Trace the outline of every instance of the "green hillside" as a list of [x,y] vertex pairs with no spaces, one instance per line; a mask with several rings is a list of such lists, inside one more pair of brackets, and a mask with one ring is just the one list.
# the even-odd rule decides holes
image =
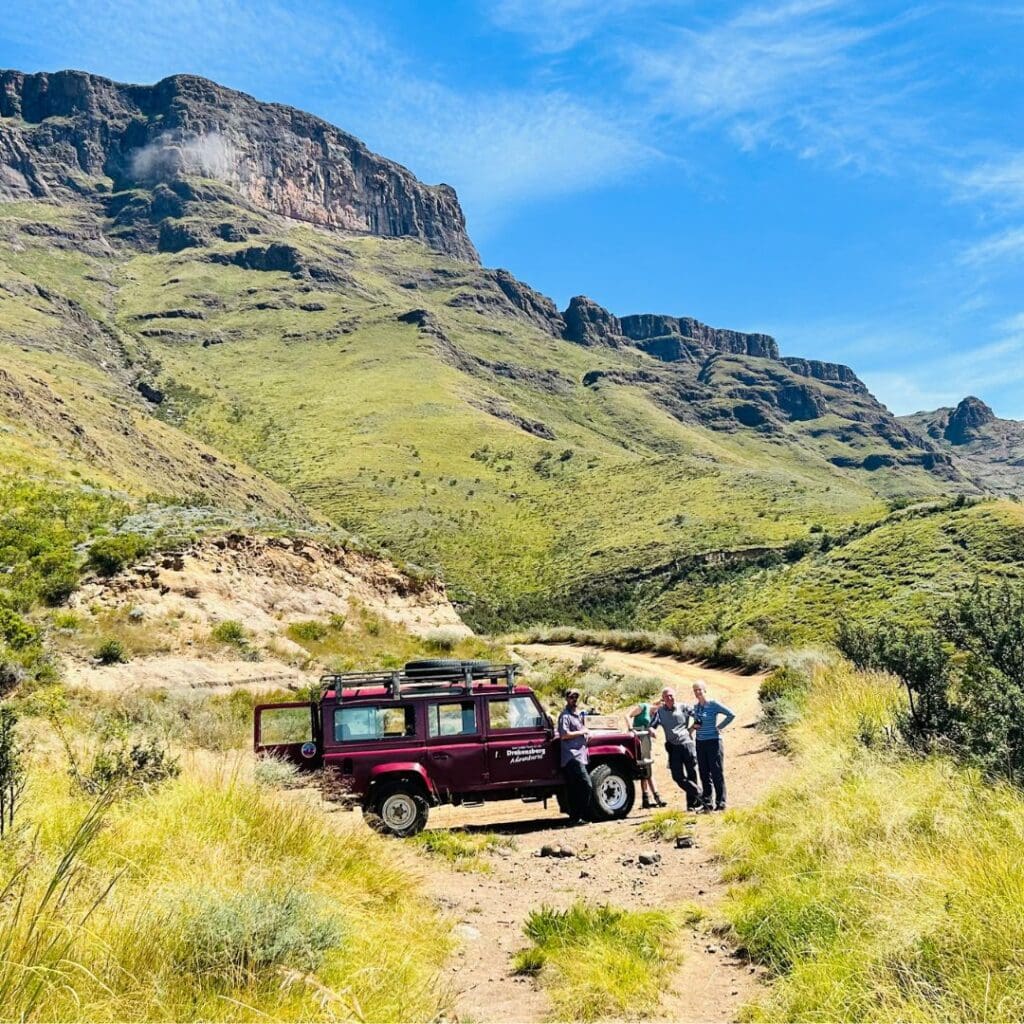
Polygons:
[[662,618],[663,625],[681,633],[697,633],[714,629],[732,633],[751,632],[779,642],[830,642],[840,617],[926,621],[959,589],[968,588],[976,579],[986,583],[1007,579],[1024,579],[1024,506],[1011,501],[986,501],[975,505],[926,507],[903,511],[845,541],[827,542],[792,564],[740,572],[727,579],[700,578],[681,584],[663,596],[652,615]]
[[[696,566],[763,564],[881,521],[896,504],[982,492],[977,474],[963,472],[951,448],[893,418],[847,367],[781,355],[775,340],[654,313],[618,318],[581,296],[564,311],[505,272],[479,267],[453,192],[426,185],[326,123],[184,75],[147,91],[70,73],[51,77],[42,95],[15,74],[2,129],[24,158],[8,175],[11,201],[0,203],[0,451],[10,466],[126,493],[290,519],[315,518],[365,536],[407,561],[444,576],[472,624],[485,628],[556,618],[624,626],[636,618],[692,618],[688,585]],[[206,122],[231,132],[232,162],[211,179],[190,147]],[[754,619],[730,596],[738,622]],[[324,152],[325,132],[340,148]]]
[[[790,422],[769,433],[735,423],[713,428],[714,402],[690,418],[664,402],[665,365],[635,348],[587,347],[554,337],[509,304],[487,271],[432,253],[417,241],[347,236],[281,223],[262,225],[258,254],[285,245],[291,271],[247,269],[253,246],[218,241],[172,253],[125,245],[59,246],[39,226],[54,222],[71,241],[99,237],[111,226],[90,209],[34,203],[5,205],[2,223],[19,244],[1,255],[7,279],[3,310],[8,374],[35,394],[38,423],[21,422],[3,439],[12,453],[67,467],[88,465],[90,475],[142,493],[206,493],[226,502],[288,504],[286,492],[311,509],[429,569],[443,571],[481,624],[542,615],[553,606],[577,604],[596,588],[615,603],[613,582],[702,551],[788,544],[816,524],[833,531],[883,514],[883,496],[941,494],[951,483],[917,466],[842,469],[834,461],[860,462],[883,442],[843,428],[846,394],[822,381],[812,384],[837,411],[811,422]],[[730,400],[720,381],[765,372],[767,359],[725,354],[716,364],[721,406]],[[197,204],[189,219],[225,216],[224,202]],[[281,490],[255,481],[247,464],[277,483]],[[139,384],[159,393],[160,403],[142,399]],[[641,373],[660,376],[655,387],[634,378]]]

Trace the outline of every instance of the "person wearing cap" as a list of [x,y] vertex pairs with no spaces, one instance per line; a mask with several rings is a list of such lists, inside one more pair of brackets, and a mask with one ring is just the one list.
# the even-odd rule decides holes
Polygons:
[[720,733],[735,719],[734,713],[726,706],[711,698],[703,681],[697,680],[692,687],[696,702],[690,710],[695,724],[690,729],[696,733],[696,752],[703,788],[702,797],[705,809],[726,810],[726,790],[724,778],[724,748]]
[[698,783],[696,749],[689,727],[691,720],[690,707],[676,703],[674,690],[665,687],[658,703],[654,705],[651,721],[651,731],[661,725],[665,738],[669,771],[674,782],[685,792],[687,810],[694,811],[703,809],[703,803]]
[[587,748],[587,732],[582,715],[578,709],[580,694],[579,689],[569,689],[566,694],[566,705],[558,717],[557,729],[561,747],[560,758],[561,770],[566,782],[568,806],[571,824],[583,824],[588,818],[593,797],[592,786],[588,770],[589,756]]

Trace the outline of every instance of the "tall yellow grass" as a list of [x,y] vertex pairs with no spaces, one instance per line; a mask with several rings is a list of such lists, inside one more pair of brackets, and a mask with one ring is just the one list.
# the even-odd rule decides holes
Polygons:
[[[451,948],[446,928],[414,888],[403,856],[384,852],[383,840],[365,831],[334,828],[317,809],[254,787],[237,770],[192,765],[179,778],[152,794],[97,809],[70,790],[66,775],[37,770],[25,802],[27,826],[0,846],[0,891],[10,879],[0,910],[0,1020],[68,1021],[428,1020],[446,1008],[437,975]],[[220,925],[209,929],[211,913]]]
[[751,1019],[770,1021],[1007,1021],[1024,1019],[1024,796],[1007,786],[989,784],[978,775],[941,759],[909,759],[886,733],[903,698],[893,681],[835,666],[818,672],[809,692],[805,715],[788,733],[799,767],[792,780],[755,809],[733,817],[721,841],[734,885],[726,909],[742,943],[779,975],[764,1003],[750,1010]]

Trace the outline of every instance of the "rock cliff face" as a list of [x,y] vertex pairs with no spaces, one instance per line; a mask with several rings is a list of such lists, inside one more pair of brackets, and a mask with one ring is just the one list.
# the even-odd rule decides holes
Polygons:
[[[779,355],[778,346],[773,338],[764,334],[750,334],[724,329],[711,327],[695,319],[687,317],[679,318],[657,314],[642,314],[624,317],[621,322],[622,332],[633,341],[661,341],[665,339],[690,339],[706,350],[776,359]],[[668,349],[662,345],[663,351]]]
[[985,490],[1004,495],[1024,496],[1024,422],[999,418],[987,404],[973,396],[967,396],[955,408],[945,407],[929,412],[921,412],[899,418],[901,422],[932,441],[940,448],[951,454],[969,477]]
[[369,151],[362,142],[316,117],[288,107],[263,102],[195,76],[172,76],[152,86],[125,85],[76,71],[31,74],[5,70],[0,77],[0,171],[0,199],[25,199],[146,187],[190,176],[218,179],[258,209],[318,225],[379,235],[419,238],[438,251],[461,260],[478,262],[454,189],[446,185],[424,186],[406,169]]

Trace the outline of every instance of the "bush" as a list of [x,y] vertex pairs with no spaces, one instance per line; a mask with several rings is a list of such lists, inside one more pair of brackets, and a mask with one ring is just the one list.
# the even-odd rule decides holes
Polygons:
[[341,943],[342,933],[337,922],[322,915],[310,896],[296,891],[251,890],[234,893],[192,893],[183,900],[193,911],[188,920],[176,960],[181,970],[230,984],[243,983],[248,976],[273,967],[288,967],[309,973],[319,967],[327,951]]
[[136,533],[127,533],[101,538],[93,542],[88,549],[87,565],[102,576],[113,576],[127,566],[137,561],[149,551],[149,543],[147,539]]
[[311,643],[321,641],[327,637],[330,631],[328,626],[314,619],[290,624],[287,629],[287,635],[293,640],[299,643]]
[[430,650],[440,653],[449,653],[453,651],[463,637],[460,631],[449,628],[436,628],[427,632],[424,637],[425,644]]
[[298,768],[292,763],[273,757],[262,757],[257,760],[253,770],[253,777],[258,784],[270,788],[289,789],[301,784]]
[[103,665],[126,663],[131,659],[123,642],[114,637],[104,637],[99,643],[94,652],[94,657]]
[[218,642],[242,648],[248,646],[248,634],[243,625],[235,620],[224,620],[216,625],[211,632],[212,639]]
[[25,786],[25,771],[22,750],[17,737],[17,717],[13,709],[6,705],[0,705],[0,838],[13,827],[16,810]]
[[126,740],[104,749],[95,755],[91,769],[83,776],[79,776],[78,781],[88,792],[97,793],[116,788],[124,792],[152,788],[178,776],[180,772],[179,763],[155,737],[135,742],[129,747]]

